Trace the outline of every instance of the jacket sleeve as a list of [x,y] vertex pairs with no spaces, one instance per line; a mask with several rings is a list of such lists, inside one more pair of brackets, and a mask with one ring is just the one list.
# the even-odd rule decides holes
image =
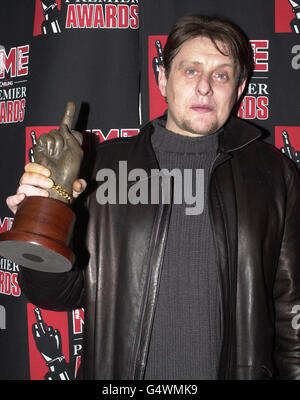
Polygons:
[[63,273],[51,273],[35,271],[20,266],[20,269],[18,277],[19,284],[23,292],[30,302],[39,307],[56,311],[66,311],[76,309],[84,306],[83,301],[84,294],[83,275],[83,271],[73,267],[71,271]]
[[287,189],[284,225],[279,261],[275,280],[274,291],[275,313],[276,333],[274,358],[279,379],[300,379],[300,320],[295,313],[295,310],[299,309],[300,303],[300,181],[297,169],[293,165],[289,170],[289,177],[286,185]]
[[88,220],[87,203],[85,196],[81,195],[72,207],[76,215],[76,222],[74,228],[71,244],[72,249],[76,257],[76,261],[73,267],[70,271],[62,273],[52,273],[36,271],[20,266],[20,271],[18,277],[19,284],[23,292],[30,302],[39,307],[56,311],[66,311],[84,307],[84,272],[88,262],[88,254],[85,244],[85,239]]

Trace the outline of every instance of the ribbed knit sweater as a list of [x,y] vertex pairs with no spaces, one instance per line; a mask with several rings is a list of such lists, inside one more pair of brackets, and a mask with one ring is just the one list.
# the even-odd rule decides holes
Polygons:
[[219,132],[201,137],[189,137],[171,132],[164,128],[160,120],[155,120],[155,130],[151,138],[152,144],[161,169],[166,168],[170,171],[174,168],[193,170],[193,185],[195,189],[195,169],[204,169],[204,208],[202,213],[198,215],[186,215],[187,204],[173,204],[169,227],[156,308],[153,325],[145,374],[145,379],[216,379],[221,340],[220,301],[216,256],[207,203],[207,190],[210,171],[217,152]]

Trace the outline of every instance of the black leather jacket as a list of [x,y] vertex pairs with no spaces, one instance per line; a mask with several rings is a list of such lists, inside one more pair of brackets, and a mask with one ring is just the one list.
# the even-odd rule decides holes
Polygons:
[[[259,140],[260,130],[232,116],[220,137],[219,150],[211,172],[209,187],[209,209],[216,246],[221,290],[223,339],[219,370],[219,379],[268,379],[275,378],[300,379],[300,348],[299,329],[293,329],[293,306],[300,305],[300,184],[297,170],[290,160],[273,147]],[[162,263],[171,208],[169,204],[140,205],[98,205],[94,191],[88,198],[89,223],[87,233],[87,246],[90,256],[87,268],[76,266],[69,272],[61,274],[40,273],[21,268],[19,282],[26,296],[35,304],[44,308],[63,310],[85,306],[85,328],[83,352],[83,378],[88,379],[143,379],[151,329],[159,285]],[[118,168],[118,160],[128,160],[128,168],[142,168],[150,174],[150,169],[159,167],[149,139],[154,126],[150,123],[143,128],[138,136],[108,141],[99,145],[94,169],[95,173],[102,168]]]

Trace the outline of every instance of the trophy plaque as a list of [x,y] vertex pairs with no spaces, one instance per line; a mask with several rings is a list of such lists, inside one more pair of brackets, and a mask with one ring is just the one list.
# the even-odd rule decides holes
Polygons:
[[13,226],[10,230],[0,235],[0,255],[18,264],[33,270],[56,273],[69,271],[72,267],[75,258],[73,252],[68,248],[76,217],[69,205],[72,199],[72,189],[73,183],[78,177],[83,154],[81,147],[83,136],[78,132],[71,130],[72,121],[75,113],[75,106],[73,102],[68,102],[64,116],[59,130],[52,130],[47,134],[42,134],[33,150],[35,162],[42,165],[51,171],[50,177],[54,183],[53,187],[48,190],[50,197],[34,196],[27,196],[19,206],[14,218]]

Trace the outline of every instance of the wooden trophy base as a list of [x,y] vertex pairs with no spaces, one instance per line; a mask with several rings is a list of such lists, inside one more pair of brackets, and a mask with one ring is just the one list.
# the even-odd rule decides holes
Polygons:
[[68,247],[75,220],[75,215],[68,205],[58,200],[39,196],[31,196],[25,198],[19,207],[14,219],[14,222],[11,230],[0,235],[0,255],[24,267],[39,271],[59,273],[69,271],[74,263],[74,256],[72,252]]

